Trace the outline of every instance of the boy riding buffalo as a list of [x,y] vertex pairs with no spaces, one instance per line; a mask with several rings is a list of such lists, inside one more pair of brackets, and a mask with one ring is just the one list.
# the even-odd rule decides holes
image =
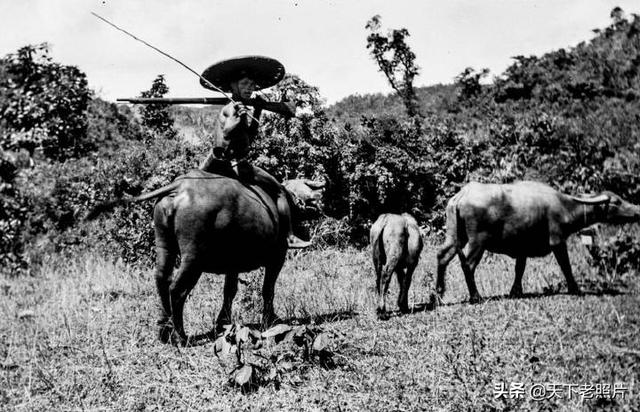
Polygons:
[[[284,66],[275,59],[259,56],[247,56],[222,61],[211,66],[203,72],[203,77],[218,88],[231,94],[232,101],[223,107],[218,113],[212,137],[214,148],[199,168],[205,171],[235,177],[245,183],[255,183],[267,192],[277,205],[280,222],[287,225],[286,229],[289,234],[287,238],[289,248],[306,248],[311,242],[303,241],[293,234],[287,192],[275,178],[264,170],[249,163],[247,159],[252,142],[256,139],[259,131],[259,121],[262,110],[259,103],[265,101],[258,97],[254,98],[254,107],[253,112],[246,103],[252,96],[255,91],[273,86],[283,79],[285,72]],[[206,82],[200,81],[204,87],[211,88]]]

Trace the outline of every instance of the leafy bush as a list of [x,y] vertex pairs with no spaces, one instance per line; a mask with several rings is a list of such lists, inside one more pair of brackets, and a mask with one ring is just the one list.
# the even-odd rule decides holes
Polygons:
[[252,149],[251,158],[253,163],[265,169],[280,181],[302,177],[314,179],[326,179],[328,184],[325,190],[325,213],[331,216],[344,216],[346,208],[344,178],[341,168],[343,150],[345,142],[345,133],[333,124],[328,118],[322,107],[322,101],[318,89],[308,84],[295,75],[286,75],[283,80],[265,96],[272,101],[279,101],[288,96],[293,99],[299,114],[294,118],[286,120],[280,116],[267,113],[262,117],[260,134]]
[[[169,106],[160,104],[149,104],[143,106],[140,110],[141,120],[142,124],[145,128],[148,140],[156,136],[161,135],[166,138],[174,138],[177,134],[174,128],[174,120],[170,112]],[[169,91],[169,87],[167,86],[163,74],[157,76],[154,80],[150,89],[141,93],[141,97],[146,98],[163,98]]]
[[226,330],[214,341],[214,353],[225,368],[229,376],[229,383],[232,387],[240,389],[244,393],[252,392],[261,387],[272,385],[279,390],[281,383],[290,383],[301,382],[304,371],[315,364],[327,369],[332,369],[336,367],[332,350],[332,341],[330,333],[324,332],[320,327],[303,325],[295,327],[284,324],[279,324],[263,332],[238,324],[226,325]]
[[366,241],[370,224],[379,214],[389,212],[395,213],[410,212],[418,216],[422,220],[433,202],[434,174],[423,157],[416,155],[416,151],[423,151],[420,126],[411,122],[402,124],[393,119],[364,119],[365,132],[360,139],[352,141],[343,148],[342,172],[348,188],[348,214],[352,228],[352,238],[361,243]]
[[0,130],[0,147],[5,150],[27,149],[31,153],[38,148],[46,158],[63,159],[84,154],[95,149],[93,142],[87,140],[85,111],[92,94],[87,86],[86,76],[77,67],[67,66],[52,62],[48,54],[48,45],[44,43],[36,46],[27,46],[20,49],[14,54],[9,54],[0,60],[0,109],[3,126]]
[[[160,115],[143,117],[144,122],[141,126],[128,108],[95,99],[87,107],[77,103],[72,114],[58,107],[47,113],[23,104],[24,111],[11,113],[22,92],[33,97],[33,104],[46,104],[49,98],[66,102],[73,101],[69,94],[81,92],[72,89],[65,95],[64,88],[71,83],[81,88],[85,86],[84,75],[76,70],[53,63],[46,56],[46,46],[41,47],[42,56],[35,58],[33,47],[19,50],[18,57],[10,56],[2,61],[1,67],[13,70],[24,77],[22,84],[13,78],[5,81],[3,91],[12,97],[7,101],[9,114],[6,131],[16,127],[32,127],[31,132],[20,132],[25,136],[42,131],[47,138],[41,141],[25,140],[25,146],[8,144],[10,148],[24,147],[32,150],[49,138],[61,150],[54,154],[41,147],[49,159],[40,159],[34,165],[27,152],[25,161],[20,160],[25,153],[1,151],[0,212],[0,264],[10,271],[23,269],[31,263],[37,263],[44,254],[54,251],[58,252],[69,247],[97,247],[123,257],[128,261],[136,260],[149,262],[152,255],[153,234],[151,224],[151,207],[147,204],[138,204],[115,212],[112,216],[99,224],[87,226],[80,221],[90,207],[107,200],[125,195],[134,195],[166,184],[195,165],[194,157],[203,155],[190,145],[176,140],[172,123]],[[82,130],[82,146],[67,147],[50,128],[52,124],[62,124],[61,131]],[[164,83],[160,76],[154,83],[150,93],[165,93],[167,88],[157,91]],[[25,76],[29,70],[41,75]],[[43,95],[34,95],[35,90],[41,90]],[[47,79],[52,85],[39,84]],[[17,136],[14,131],[3,136]],[[146,145],[141,141],[147,136]]]
[[93,98],[89,103],[86,111],[87,123],[86,140],[91,142],[96,149],[95,155],[101,157],[109,157],[122,146],[126,146],[130,140],[139,141],[143,139],[143,129],[135,114],[128,106],[111,103],[98,98]]
[[70,247],[97,247],[103,251],[122,258],[127,262],[151,263],[154,256],[154,239],[152,221],[153,204],[149,202],[138,203],[118,208],[95,223],[87,224],[82,222],[83,217],[96,204],[119,197],[137,195],[144,191],[150,191],[169,183],[194,166],[202,154],[192,146],[171,138],[167,139],[159,138],[145,145],[140,142],[132,143],[114,153],[112,157],[96,161],[87,158],[41,164],[25,173],[25,182],[21,187],[21,195],[29,205],[30,211],[24,220],[23,241],[40,247],[30,247],[28,256],[31,261],[38,261],[40,255],[55,251],[59,252]]
[[25,219],[28,211],[27,204],[16,189],[16,178],[18,170],[15,164],[15,160],[7,153],[0,151],[0,266],[4,267],[7,272],[14,273],[18,272],[26,268],[26,261],[21,257],[23,256],[24,244],[20,241]]
[[596,267],[602,276],[607,280],[612,281],[616,278],[624,277],[626,275],[637,275],[640,271],[640,245],[637,240],[638,228],[630,231],[628,226],[627,228],[616,230],[613,235],[604,234],[588,248],[591,258],[591,262],[592,266]]
[[409,210],[423,217],[424,207],[434,203],[431,193],[435,185],[427,163],[412,152],[417,149],[421,150],[422,141],[420,124],[412,121],[401,123],[392,118],[380,119],[375,118],[365,119],[361,131],[351,136],[342,128],[329,121],[320,105],[321,101],[317,90],[295,76],[288,76],[271,94],[270,99],[275,100],[287,92],[292,92],[296,103],[302,112],[296,118],[288,120],[279,116],[267,115],[262,122],[261,137],[255,144],[252,156],[255,164],[264,168],[280,180],[296,177],[323,178],[329,182],[325,192],[325,213],[335,218],[348,217],[351,238],[359,242],[365,239],[369,224],[380,213],[391,211],[399,212]]

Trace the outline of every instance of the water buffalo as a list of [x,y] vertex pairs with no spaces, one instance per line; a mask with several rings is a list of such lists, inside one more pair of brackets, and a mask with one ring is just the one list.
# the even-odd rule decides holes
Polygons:
[[372,247],[373,264],[376,272],[376,283],[378,298],[377,314],[384,315],[386,311],[386,296],[393,271],[397,274],[400,291],[399,290],[398,303],[399,309],[404,313],[409,312],[408,301],[408,295],[413,273],[418,263],[423,243],[418,225],[411,215],[405,213],[401,215],[393,214],[382,214],[370,228],[370,243]]
[[[626,202],[614,193],[608,192],[589,196],[577,197],[561,193],[543,183],[526,181],[510,184],[484,184],[475,182],[469,183],[450,199],[446,208],[446,239],[437,256],[438,262],[437,291],[441,298],[445,290],[445,274],[447,265],[457,253],[460,260],[472,303],[481,301],[474,279],[474,272],[485,250],[495,253],[505,254],[516,259],[514,284],[511,290],[511,296],[522,296],[522,279],[527,257],[541,257],[553,252],[566,279],[570,293],[579,294],[580,290],[573,276],[565,242],[568,236],[583,228],[598,222],[615,223],[640,221],[640,207]],[[463,253],[462,248],[466,246],[467,251]]]
[[[264,301],[263,324],[270,325],[278,319],[273,309],[274,286],[285,259],[287,248],[287,232],[278,220],[278,212],[273,200],[259,187],[245,185],[236,179],[217,175],[198,170],[192,170],[172,183],[155,191],[132,198],[120,199],[98,207],[87,216],[92,218],[116,205],[159,198],[154,210],[155,239],[157,256],[156,284],[160,299],[160,339],[166,343],[174,334],[181,345],[187,342],[183,324],[183,311],[185,300],[203,272],[225,274],[223,306],[216,321],[219,326],[230,322],[232,303],[237,291],[238,273],[265,267],[265,272],[262,293]],[[179,253],[180,263],[177,273],[173,276],[174,264]]]
[[317,210],[321,208],[321,202],[325,186],[325,182],[306,179],[291,179],[283,182],[284,188],[294,195],[299,202],[301,207],[304,208],[310,207]]

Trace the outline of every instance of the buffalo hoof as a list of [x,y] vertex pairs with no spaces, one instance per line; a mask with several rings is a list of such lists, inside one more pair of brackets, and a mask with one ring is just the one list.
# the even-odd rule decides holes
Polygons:
[[189,346],[189,340],[184,333],[182,335],[177,332],[171,323],[166,323],[161,325],[160,326],[158,336],[159,340],[163,343],[170,343],[174,345],[181,346]]
[[473,295],[472,297],[471,295],[470,302],[472,304],[478,304],[483,302],[483,298],[479,295]]
[[520,289],[512,289],[510,292],[509,296],[512,298],[522,298],[524,295],[522,290]]
[[403,306],[399,306],[400,313],[407,314],[411,313],[411,309],[407,306],[401,305]]
[[163,324],[165,325],[160,325],[160,327],[158,335],[159,340],[163,343],[170,343],[172,340],[172,336],[174,331],[172,326],[169,324]]
[[583,296],[583,292],[577,287],[573,287],[575,288],[569,288],[569,294],[577,296]]
[[173,328],[169,327],[163,327],[159,332],[159,340],[163,343],[170,343],[177,346],[190,346],[190,340],[185,336],[180,336]]
[[176,332],[174,332],[172,336],[172,342],[174,345],[183,347],[190,346],[191,342],[189,338],[185,335],[181,335]]
[[378,319],[381,320],[387,320],[390,318],[390,314],[384,309],[380,307],[379,306],[376,310],[376,314]]
[[432,293],[429,299],[428,306],[429,308],[434,309],[444,304],[444,301],[441,295]]
[[385,321],[389,320],[391,317],[390,313],[388,312],[378,312],[377,314],[377,318],[380,320]]

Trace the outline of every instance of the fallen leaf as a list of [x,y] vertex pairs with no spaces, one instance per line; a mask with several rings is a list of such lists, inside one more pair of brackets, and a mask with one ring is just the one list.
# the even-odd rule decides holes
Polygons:
[[238,344],[242,342],[247,342],[249,339],[249,335],[250,329],[247,327],[242,327],[237,331],[236,336],[236,341]]
[[294,342],[299,346],[303,346],[305,343],[305,336],[306,338],[309,332],[308,328],[304,325],[295,329],[295,332],[293,338]]
[[214,352],[217,357],[222,351],[223,349],[224,342],[226,342],[224,336],[219,336],[214,342]]
[[321,334],[317,335],[313,342],[313,344],[312,349],[315,351],[320,352],[324,350],[327,350],[330,344],[330,340],[328,335],[325,333],[319,333]]
[[250,382],[253,372],[253,367],[250,365],[244,365],[243,367],[238,370],[237,371],[234,375],[233,379],[234,381],[237,385],[242,386]]
[[262,333],[262,338],[267,338],[283,334],[291,330],[292,328],[291,326],[284,324],[280,324],[273,327]]
[[275,367],[271,367],[273,368],[270,368],[269,373],[267,377],[268,380],[272,381],[276,379],[277,375],[277,371]]
[[217,357],[222,357],[230,354],[234,352],[235,345],[232,345],[227,341],[225,336],[220,336],[214,343],[214,352]]

